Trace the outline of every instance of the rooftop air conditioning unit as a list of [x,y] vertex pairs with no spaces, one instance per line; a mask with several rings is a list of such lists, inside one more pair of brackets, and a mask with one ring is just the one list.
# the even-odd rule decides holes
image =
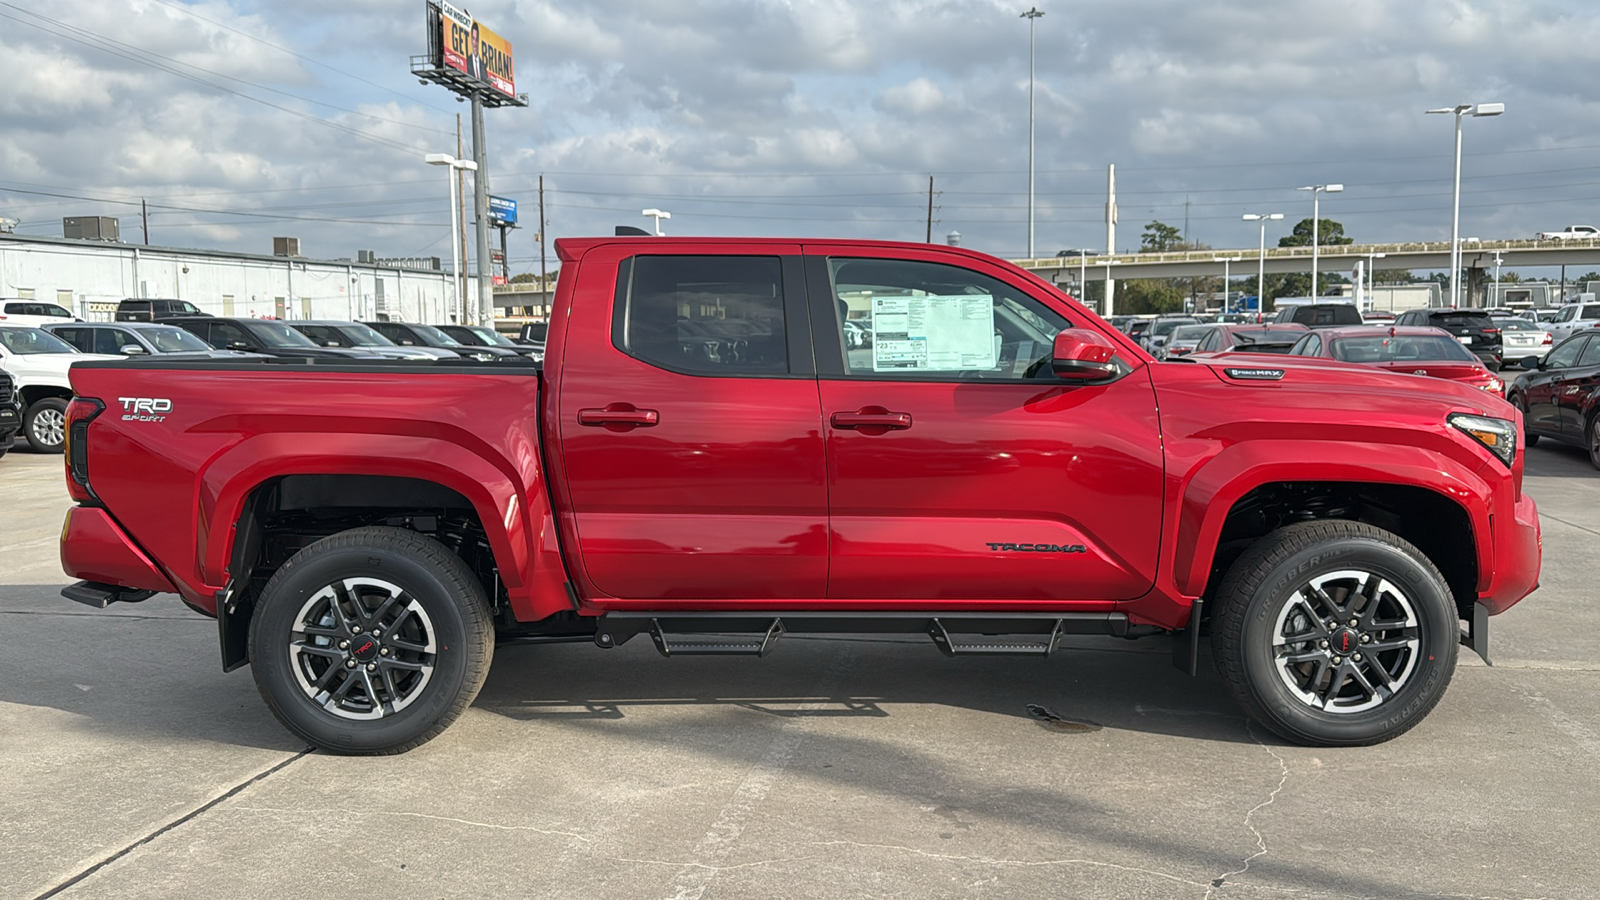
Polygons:
[[301,256],[299,239],[294,237],[273,237],[273,255],[279,257],[297,257]]
[[100,216],[89,216],[85,217],[63,217],[63,234],[65,238],[110,241],[119,241],[119,223],[117,218]]

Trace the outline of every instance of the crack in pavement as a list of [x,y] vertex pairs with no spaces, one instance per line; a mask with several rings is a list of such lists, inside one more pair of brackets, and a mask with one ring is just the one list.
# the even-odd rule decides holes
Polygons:
[[34,900],[47,900],[80,883],[92,875],[165,834],[189,822],[251,786],[282,770],[313,752],[315,748],[308,748],[254,775],[207,802],[132,842],[99,862],[92,865],[63,882],[38,895]]
[[1258,850],[1243,860],[1240,868],[1224,873],[1212,881],[1206,889],[1205,900],[1210,900],[1215,892],[1226,884],[1229,878],[1247,872],[1252,862],[1269,851],[1263,833],[1252,824],[1251,820],[1258,811],[1273,803],[1286,784],[1290,774],[1286,761],[1269,745],[1259,739],[1256,735],[1250,720],[1246,718],[1245,725],[1247,732],[1253,741],[1269,752],[1278,763],[1281,770],[1280,781],[1265,800],[1249,810],[1244,817],[1243,823],[1256,837]]
[[241,812],[296,815],[317,814],[344,817],[403,817],[437,821],[493,830],[516,831],[526,831],[551,836],[563,836],[587,843],[592,842],[593,838],[579,833],[554,829],[544,829],[529,825],[519,825],[477,821],[453,817],[407,811],[399,811],[268,807],[248,806],[234,806],[218,812],[226,813]]

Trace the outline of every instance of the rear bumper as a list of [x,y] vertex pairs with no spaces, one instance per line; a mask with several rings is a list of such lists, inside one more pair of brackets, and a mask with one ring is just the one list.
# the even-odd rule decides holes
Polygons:
[[1524,495],[1516,503],[1510,516],[1496,516],[1492,523],[1495,561],[1494,577],[1487,590],[1480,593],[1480,601],[1492,616],[1503,612],[1537,588],[1542,558],[1542,538],[1536,505],[1532,498]]
[[63,569],[70,576],[103,585],[158,592],[177,593],[177,588],[102,508],[77,506],[69,509],[62,533],[60,552]]

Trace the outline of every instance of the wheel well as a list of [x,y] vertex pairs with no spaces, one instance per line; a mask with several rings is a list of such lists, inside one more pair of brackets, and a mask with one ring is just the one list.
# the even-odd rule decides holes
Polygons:
[[1319,519],[1346,519],[1363,522],[1396,534],[1418,548],[1443,574],[1461,615],[1469,618],[1476,600],[1477,560],[1470,520],[1464,510],[1450,498],[1421,487],[1375,483],[1307,482],[1277,482],[1260,485],[1237,500],[1230,510],[1222,528],[1204,595],[1209,599],[1230,566],[1253,541],[1285,525]]
[[21,398],[25,407],[29,407],[40,400],[50,398],[71,399],[72,393],[71,389],[48,385],[31,385],[17,389],[17,393]]

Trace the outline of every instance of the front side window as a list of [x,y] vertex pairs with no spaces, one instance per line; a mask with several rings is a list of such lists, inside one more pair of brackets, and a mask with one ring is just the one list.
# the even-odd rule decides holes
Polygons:
[[[829,260],[834,299],[839,315],[840,334],[849,375],[944,381],[1011,380],[1054,377],[1050,363],[1055,335],[1072,324],[1062,315],[1014,287],[990,276],[952,265],[904,260],[838,258]],[[844,331],[846,322],[860,327],[865,333],[852,342]]]
[[93,329],[81,328],[66,328],[58,327],[51,330],[52,334],[81,351],[89,352],[93,345]]
[[614,339],[618,347],[638,359],[670,370],[695,374],[785,374],[789,373],[781,258],[768,256],[638,256],[622,261],[619,272]]
[[328,326],[308,325],[300,325],[296,329],[319,345],[323,346],[342,347],[348,345],[336,330]]
[[1574,366],[1586,341],[1586,335],[1578,338],[1569,340],[1561,344],[1549,353],[1546,362],[1546,368],[1566,368]]
[[282,322],[254,321],[249,324],[251,332],[267,347],[282,348],[298,348],[313,347],[317,345],[304,335]]
[[1578,366],[1583,367],[1600,366],[1600,340],[1591,338],[1585,349],[1581,355],[1578,362]]
[[216,322],[210,324],[210,341],[214,346],[224,349],[249,348],[252,344],[243,328],[233,322]]

